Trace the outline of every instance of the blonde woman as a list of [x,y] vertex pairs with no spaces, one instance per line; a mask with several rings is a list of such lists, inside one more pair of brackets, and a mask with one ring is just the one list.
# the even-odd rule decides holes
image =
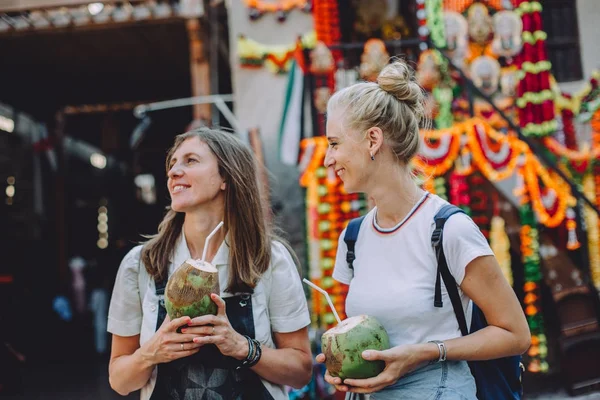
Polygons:
[[[463,337],[445,287],[441,290],[445,307],[437,308],[433,305],[437,265],[431,242],[434,215],[446,202],[437,196],[422,190],[414,182],[409,166],[419,147],[419,129],[425,119],[423,91],[415,81],[413,71],[402,61],[394,61],[382,70],[376,82],[359,83],[338,92],[328,101],[327,137],[330,142],[324,165],[334,170],[344,184],[346,191],[368,193],[376,205],[363,220],[355,246],[356,257],[351,270],[346,261],[347,247],[341,233],[333,278],[349,286],[345,312],[350,316],[365,314],[377,317],[390,335],[391,349],[384,351],[365,351],[362,356],[368,360],[384,360],[386,367],[379,376],[363,380],[334,378],[327,373],[325,379],[341,390],[356,393],[371,393],[374,400],[476,399],[476,386],[466,361],[493,359],[522,353],[529,347],[530,335],[523,311],[511,287],[504,278],[486,240],[472,220],[464,214],[457,214],[448,220],[445,227],[443,246],[450,270],[457,283],[465,314],[469,315],[471,299],[483,312],[490,326]],[[317,357],[318,362],[325,362],[323,354]]]
[[[209,129],[199,129],[177,136],[166,161],[171,206],[155,235],[142,246],[136,247],[126,255],[119,268],[109,310],[108,330],[113,334],[109,376],[111,387],[123,396],[141,388],[141,400],[188,399],[288,399],[283,385],[300,388],[310,381],[312,365],[307,329],[310,322],[306,300],[293,256],[285,245],[271,234],[265,222],[253,154],[245,145],[231,134]],[[204,250],[205,239],[221,220],[225,226],[210,240],[206,258],[218,269],[221,295],[211,295],[218,308],[218,314],[191,319],[187,317],[169,320],[161,300],[166,282],[172,271],[189,258],[200,258]]]

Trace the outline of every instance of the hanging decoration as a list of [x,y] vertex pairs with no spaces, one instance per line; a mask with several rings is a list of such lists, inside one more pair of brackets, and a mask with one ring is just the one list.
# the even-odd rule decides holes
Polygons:
[[484,236],[489,240],[490,220],[488,206],[490,203],[490,199],[488,195],[488,192],[485,187],[485,181],[481,174],[476,172],[468,176],[467,181],[470,191],[471,205],[470,203],[471,217],[473,221],[478,227]]
[[285,22],[289,13],[294,9],[298,9],[303,11],[306,13],[310,13],[312,9],[312,5],[311,1],[303,0],[283,0],[273,1],[251,0],[243,0],[248,10],[248,15],[251,20],[255,21],[261,18],[264,14],[271,13],[276,14],[277,20],[280,22]]
[[352,31],[353,40],[361,42],[371,38],[378,38],[385,41],[400,40],[410,34],[410,29],[409,25],[403,16],[393,12],[390,0],[352,0],[351,2],[346,1],[341,3],[341,7],[347,7],[346,4],[351,3],[354,13],[354,22],[351,27]]
[[311,50],[310,55],[310,67],[309,69],[311,73],[321,75],[325,75],[331,73],[335,68],[335,62],[332,53],[328,47],[325,43],[321,41],[317,41],[315,48]]
[[[591,242],[588,252],[590,253],[590,272],[593,284],[600,292],[600,261],[596,255],[600,253],[599,235],[600,231],[600,220],[595,225],[596,233],[594,234],[592,225],[593,221],[587,223],[588,231],[588,238]],[[593,160],[592,175],[587,177],[591,181],[593,176],[593,183],[584,181],[584,189],[585,195],[594,200],[597,207],[600,207],[600,157],[597,157]],[[590,121],[592,133],[592,141],[593,151],[596,152],[600,147],[600,107],[594,113]],[[592,213],[592,209],[586,208],[587,212]],[[592,194],[592,184],[595,192],[596,193]],[[598,219],[597,215],[593,213],[596,217]]]
[[[339,43],[341,39],[341,33],[339,28],[340,24],[338,6],[337,0],[313,0],[313,12],[315,24],[315,28],[317,39],[323,42],[328,46]],[[341,58],[341,54],[338,52],[333,54],[337,62]]]
[[[470,95],[460,83],[458,77],[454,76],[453,95],[451,106],[454,121],[462,121],[474,116],[483,117],[496,129],[509,130],[508,122],[495,111],[494,105],[513,121],[517,122],[516,89],[518,81],[518,71],[513,57],[522,49],[522,22],[520,16],[512,10],[504,9],[500,3],[469,1],[460,2],[445,1],[442,16],[447,54],[455,65],[464,71],[477,87],[491,99],[493,105],[477,97],[472,100]],[[439,108],[437,104],[431,109],[435,111]]]
[[434,88],[439,87],[442,83],[443,75],[440,67],[443,59],[443,57],[437,50],[424,50],[419,56],[417,67],[415,74],[416,79],[420,86],[430,93]]
[[491,44],[491,51],[498,56],[507,57],[514,57],[521,51],[523,42],[522,38],[523,26],[522,21],[518,14],[512,11],[505,10],[498,12],[493,16],[494,34],[494,38]]
[[469,187],[467,180],[467,176],[459,173],[454,170],[450,175],[449,183],[450,187],[450,195],[449,199],[450,203],[455,205],[461,208],[467,215],[471,215],[471,198],[468,191]]
[[489,14],[489,11],[486,5],[482,3],[475,2],[468,8],[467,15],[469,34],[472,43],[482,46],[485,46],[493,33],[493,29],[492,20]]
[[443,16],[445,29],[445,39],[446,41],[448,54],[455,65],[459,68],[463,68],[465,63],[466,58],[470,55],[469,51],[468,28],[468,23],[465,17],[461,13],[450,11],[445,11]]
[[568,108],[561,109],[562,128],[564,139],[564,144],[568,149],[575,150],[578,148],[577,141],[576,133],[574,123],[574,118],[575,114],[572,110]]
[[360,76],[363,79],[369,81],[376,81],[377,77],[381,71],[389,62],[390,56],[386,49],[384,42],[379,39],[369,39],[365,44],[363,53],[361,56],[361,63],[359,68]]
[[[419,35],[422,41],[421,46],[421,51],[425,50],[427,45],[426,41],[428,33],[433,44],[438,48],[446,48],[446,43],[444,26],[443,7],[443,0],[425,0],[425,8],[420,10],[418,8],[422,5],[417,2],[417,15],[419,26]],[[421,31],[421,27],[427,26],[427,31]],[[426,20],[426,25],[422,24],[422,20]]]
[[421,41],[419,45],[421,51],[424,51],[428,49],[427,39],[429,35],[429,30],[427,26],[428,14],[426,7],[426,0],[416,0],[416,6],[417,10],[416,12],[418,28],[417,32],[420,40]]
[[295,43],[287,45],[265,45],[248,38],[243,35],[239,35],[237,47],[239,61],[242,67],[251,68],[260,68],[264,66],[268,68],[271,72],[278,74],[283,74],[289,72],[292,61],[296,56],[298,52],[304,49],[313,49],[316,43],[316,37],[313,31],[298,38]]
[[518,65],[523,74],[522,78],[519,84],[517,104],[519,108],[519,122],[525,136],[545,137],[557,130],[557,124],[554,114],[554,94],[550,89],[550,71],[551,65],[546,54],[545,43],[545,34],[543,30],[541,13],[542,7],[538,1],[516,0],[516,11],[521,17],[523,25],[523,48],[518,58]]
[[[461,13],[465,12],[467,8],[473,4],[475,0],[443,0],[443,6],[444,10],[456,12]],[[496,10],[503,10],[503,4],[502,4],[504,0],[487,0],[486,2],[487,6],[494,8]]]
[[555,79],[551,76],[551,87],[555,94],[555,98],[556,108],[559,110],[569,109],[576,115],[578,115],[581,109],[582,103],[584,99],[595,98],[600,94],[600,88],[599,84],[600,78],[600,70],[594,70],[591,74],[590,80],[584,84],[581,88],[570,95],[563,93]]
[[[332,277],[337,248],[338,238],[345,226],[346,222],[366,213],[368,205],[362,196],[355,194],[347,194],[344,190],[341,180],[330,170],[326,169],[323,165],[329,142],[324,136],[305,139],[300,143],[302,152],[300,165],[301,171],[300,184],[306,188],[307,220],[307,237],[309,260],[309,275],[310,279],[328,292],[340,317],[345,318],[345,301],[347,293],[347,286],[335,281]],[[334,326],[336,322],[335,318],[323,296],[312,296],[312,314],[316,325],[326,329]]]
[[419,58],[415,75],[417,81],[421,87],[427,91],[429,95],[426,98],[426,106],[428,113],[434,118],[436,129],[441,129],[450,128],[455,120],[452,111],[453,93],[453,89],[457,86],[450,77],[447,61],[438,51],[434,49],[421,52]]
[[[528,150],[525,156],[525,163],[519,172],[523,176],[527,193],[539,222],[548,227],[553,228],[559,226],[565,219],[568,205],[574,201],[569,188],[556,174],[551,174],[544,168],[536,157]],[[542,201],[542,191],[540,187],[540,179],[546,188],[553,191],[556,195],[557,207],[555,213],[551,214]]]
[[451,127],[453,123],[452,104],[453,96],[452,89],[448,87],[434,87],[432,94],[435,101],[437,105],[437,113],[435,117],[435,123],[437,129],[443,129]]
[[510,242],[506,232],[504,219],[498,215],[494,215],[491,220],[491,227],[489,236],[490,246],[497,260],[503,275],[512,287],[513,285],[512,262],[510,252]]
[[568,207],[566,214],[566,226],[568,234],[567,247],[568,250],[575,250],[581,247],[581,244],[578,239],[577,234],[577,229],[576,216],[575,212],[572,207]]
[[[313,13],[317,40],[329,47],[333,46],[339,43],[341,39],[339,12],[339,8],[337,0],[313,0]],[[341,66],[343,69],[343,57],[340,50],[332,50],[331,52],[334,62],[334,66],[331,70],[325,73],[313,73],[315,89],[327,88],[330,94],[334,92],[335,88],[335,77],[336,69]],[[326,120],[324,112],[318,112],[316,116],[317,123],[316,130],[313,134],[316,136],[321,135],[325,135],[325,128]],[[320,91],[325,94],[325,89]]]
[[540,266],[538,230],[535,226],[535,220],[533,211],[528,204],[523,204],[519,210],[520,218],[522,226],[520,232],[521,248],[521,252],[524,269],[524,297],[525,313],[531,333],[531,344],[525,361],[527,370],[534,373],[547,372],[548,368],[548,364],[546,360],[547,352],[547,343],[545,333],[544,323],[541,305],[541,294],[540,285],[542,278],[542,274]]
[[441,176],[434,179],[433,180],[433,190],[432,192],[439,196],[441,198],[448,201],[448,197],[446,187],[446,182],[445,177]]
[[[588,205],[584,209],[584,218],[587,229],[588,251],[589,256],[590,274],[594,285],[598,288],[600,288],[600,235],[599,225],[600,221],[597,214]],[[587,174],[583,181],[583,192],[586,197],[590,199],[594,199],[597,205],[597,194],[599,190],[596,186],[596,177],[591,174]]]
[[[423,175],[432,178],[443,175],[451,169],[453,165],[458,164],[457,170],[463,174],[472,173],[475,167],[489,181],[499,181],[509,177],[516,171],[520,172],[518,178],[522,180],[520,195],[527,196],[540,222],[547,227],[555,227],[564,222],[568,203],[573,199],[570,189],[558,175],[549,172],[531,152],[526,144],[515,137],[497,132],[486,122],[480,119],[474,118],[446,129],[434,131],[422,131],[420,154],[412,160],[413,167]],[[555,201],[551,205],[545,206],[542,195],[552,191]]]

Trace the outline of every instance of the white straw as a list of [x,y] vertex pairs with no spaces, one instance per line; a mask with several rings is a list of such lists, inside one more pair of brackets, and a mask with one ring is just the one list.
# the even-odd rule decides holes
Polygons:
[[209,242],[212,237],[222,226],[223,225],[223,221],[221,221],[216,227],[207,237],[205,241],[205,243],[202,256],[202,261],[205,261],[206,254],[208,249]]
[[338,323],[338,324],[342,322],[341,321],[333,304],[328,293],[310,281],[304,278],[303,282],[307,284],[324,295],[325,296],[334,315]]

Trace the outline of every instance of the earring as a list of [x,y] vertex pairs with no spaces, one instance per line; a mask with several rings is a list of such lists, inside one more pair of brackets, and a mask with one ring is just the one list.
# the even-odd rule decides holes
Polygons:
[[372,154],[371,153],[370,157],[373,162],[375,159],[374,155]]

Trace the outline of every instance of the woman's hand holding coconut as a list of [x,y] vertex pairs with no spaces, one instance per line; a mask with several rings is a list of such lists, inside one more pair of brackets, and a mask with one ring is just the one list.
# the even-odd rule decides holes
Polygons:
[[192,320],[188,317],[182,317],[172,320],[167,316],[161,326],[152,337],[140,349],[142,357],[150,364],[155,365],[171,361],[192,355],[199,351],[201,345],[194,342],[193,340],[197,335],[190,333],[183,333],[184,329],[181,334],[177,332],[178,328],[189,325]]
[[223,299],[214,293],[210,295],[212,300],[217,306],[217,315],[206,315],[192,319],[189,324],[189,328],[182,329],[182,333],[186,333],[193,334],[193,345],[200,347],[207,344],[214,344],[223,355],[232,357],[242,361],[247,357],[249,350],[248,342],[246,338],[233,329],[226,315],[226,305]]
[[[437,347],[426,344],[421,345],[403,345],[394,347],[390,349],[381,351],[373,350],[366,350],[362,352],[363,359],[370,361],[381,361],[385,362],[385,368],[381,373],[374,377],[366,379],[356,379],[348,378],[343,380],[339,377],[334,377],[327,370],[325,376],[325,380],[334,386],[339,391],[359,393],[371,393],[379,391],[386,387],[391,385],[398,381],[401,377],[416,369],[420,366],[429,361],[431,357],[427,357],[429,353],[425,347],[433,348],[434,352],[437,351]],[[325,363],[327,357],[323,354],[319,354],[315,360],[320,363]]]

